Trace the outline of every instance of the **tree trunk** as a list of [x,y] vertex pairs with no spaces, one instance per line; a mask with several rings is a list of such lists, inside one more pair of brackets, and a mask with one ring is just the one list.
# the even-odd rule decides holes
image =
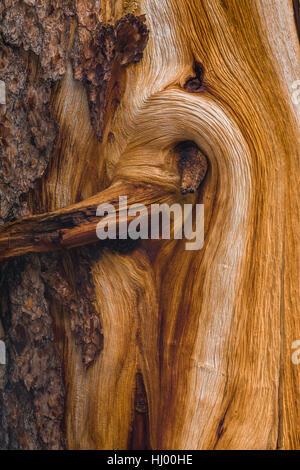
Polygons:
[[[300,253],[298,240],[300,208],[299,179],[300,141],[300,107],[299,1],[286,0],[75,0],[0,0],[1,159],[0,174],[1,337],[6,349],[6,364],[0,367],[0,448],[9,449],[300,449],[300,367],[296,349],[300,343],[299,300]],[[128,204],[205,204],[205,240],[202,250],[186,251],[186,240],[122,240],[123,211],[118,196],[128,196]],[[98,241],[96,207],[103,202],[118,206],[118,240]]]

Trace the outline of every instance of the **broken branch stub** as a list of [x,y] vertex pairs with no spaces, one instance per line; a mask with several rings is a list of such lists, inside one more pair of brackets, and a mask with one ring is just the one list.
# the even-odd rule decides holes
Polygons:
[[208,166],[207,158],[205,156],[200,150],[196,144],[192,141],[184,141],[176,146],[175,150],[179,155],[178,165],[181,178],[180,187],[182,194],[193,193],[198,189],[206,174]]
[[[161,188],[153,185],[139,184],[119,183],[81,202],[53,212],[21,218],[14,222],[6,224],[0,227],[0,260],[28,253],[54,251],[61,249],[67,249],[99,242],[96,231],[100,218],[96,216],[97,207],[101,204],[111,204],[116,208],[117,218],[117,231],[124,217],[128,217],[119,205],[119,196],[128,195],[128,205],[139,204],[148,207],[152,204],[160,204],[166,200],[166,194]],[[127,218],[128,222],[134,219],[133,215]]]

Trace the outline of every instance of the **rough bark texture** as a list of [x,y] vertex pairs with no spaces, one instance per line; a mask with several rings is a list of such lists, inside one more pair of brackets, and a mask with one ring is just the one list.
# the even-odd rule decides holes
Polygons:
[[299,40],[300,42],[300,4],[299,0],[293,0],[294,10],[295,20],[298,34]]
[[196,61],[194,61],[194,72],[195,76],[190,78],[185,82],[184,87],[185,90],[191,93],[203,93],[203,92],[208,90],[208,86],[207,85],[204,81],[204,68],[202,64]]
[[179,155],[179,170],[181,177],[180,187],[182,194],[190,193],[194,193],[198,189],[206,174],[208,165],[206,157],[204,156],[194,142],[185,141],[179,144],[175,149]]
[[136,381],[134,401],[134,410],[131,431],[129,435],[128,449],[139,450],[150,450],[151,446],[149,440],[149,418],[148,409],[147,394],[143,380],[142,374],[139,371],[136,375]]

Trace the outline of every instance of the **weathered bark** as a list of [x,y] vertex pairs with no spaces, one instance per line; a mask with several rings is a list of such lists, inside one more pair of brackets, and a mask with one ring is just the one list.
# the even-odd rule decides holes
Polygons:
[[[108,24],[91,3],[63,1],[0,2],[1,62],[0,79],[6,84],[6,104],[1,106],[1,182],[0,193],[1,201],[0,216],[3,223],[42,208],[38,192],[27,193],[44,173],[53,154],[59,128],[50,111],[50,101],[56,93],[55,83],[61,80],[67,72],[69,58],[73,60],[75,79],[84,79],[88,85],[91,120],[99,137],[101,136],[106,110],[112,115],[111,107],[120,99],[123,85],[118,82],[124,75],[127,66],[140,60],[148,38],[144,17],[134,16],[128,11],[114,24]],[[53,322],[53,305],[69,312],[69,327],[75,342],[82,350],[81,362],[84,368],[89,367],[102,349],[101,323],[94,307],[94,288],[90,273],[90,264],[94,257],[88,250],[73,252],[68,262],[77,264],[78,279],[70,279],[64,270],[61,254],[38,258],[33,255],[2,266],[2,284],[3,299],[1,308],[8,363],[2,376],[1,409],[1,448],[58,449],[65,446],[64,429],[65,411],[64,374],[62,368],[63,349],[59,344],[61,333],[58,321]],[[49,245],[60,237],[58,229],[75,228],[78,222],[84,222],[87,214],[80,210],[64,217],[52,221],[53,230],[49,221],[35,232],[32,225],[27,226],[27,233],[19,233],[17,244],[33,246],[32,250],[25,248],[22,253],[30,251],[48,251]],[[94,226],[87,233],[88,241],[97,241]],[[66,242],[70,248],[76,234],[72,229]],[[11,235],[3,250],[9,253],[12,240]],[[105,30],[110,32],[109,38],[104,34]],[[19,254],[17,249],[12,254]],[[90,120],[87,114],[87,125]]]
[[[299,221],[300,105],[292,101],[293,83],[300,79],[299,28],[299,2],[272,0],[198,0],[86,1],[49,0],[0,1],[0,79],[6,83],[6,105],[0,105],[1,117],[0,209],[1,315],[8,364],[0,369],[0,448],[61,449],[300,449],[300,368],[291,361],[292,343],[300,338],[299,311]],[[186,240],[96,241],[96,208],[102,202],[116,204],[120,223],[123,215],[117,197],[128,196],[128,204],[179,203],[205,203],[205,245],[201,251],[185,251]]]

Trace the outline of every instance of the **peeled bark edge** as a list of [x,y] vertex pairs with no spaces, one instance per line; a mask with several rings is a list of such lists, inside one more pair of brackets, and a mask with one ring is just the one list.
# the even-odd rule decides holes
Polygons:
[[[1,371],[0,394],[0,449],[65,449],[64,432],[65,387],[62,360],[55,343],[51,304],[53,300],[65,307],[70,302],[70,327],[76,343],[81,346],[83,367],[89,367],[100,353],[103,346],[100,319],[94,308],[93,285],[89,270],[94,257],[84,249],[73,251],[73,262],[79,262],[79,274],[84,282],[79,279],[77,297],[61,271],[60,255],[27,255],[1,266],[1,282],[4,294],[0,302],[0,308],[7,354],[7,364]],[[1,156],[0,177],[0,194],[1,202],[0,223],[6,223],[29,213],[25,196],[45,172],[55,147],[59,129],[49,111],[51,96],[55,83],[62,79],[66,71],[70,44],[71,23],[76,12],[74,2],[68,0],[60,2],[59,8],[56,1],[29,0],[22,2],[14,0],[8,2],[0,1],[0,79],[6,83],[6,106],[0,109],[0,128],[4,152]],[[148,38],[148,31],[144,23],[144,18],[128,14],[117,22],[113,28],[107,25],[98,26],[103,38],[108,38],[105,54],[104,78],[97,83],[96,91],[98,108],[91,111],[92,119],[99,119],[98,138],[103,130],[105,110],[109,99],[114,99],[116,95],[107,95],[109,80],[114,81],[112,68],[125,67],[140,60]],[[126,34],[133,37],[126,43]],[[99,64],[96,64],[96,77],[99,72]]]
[[125,77],[122,69],[141,60],[149,37],[149,32],[145,24],[145,15],[137,16],[128,13],[113,25],[100,22],[93,16],[91,22],[82,23],[78,16],[78,24],[71,54],[74,78],[83,82],[86,86],[90,110],[91,122],[98,139],[102,141],[105,124],[105,116],[107,108],[110,102],[115,101],[115,105],[119,104],[124,86]]

